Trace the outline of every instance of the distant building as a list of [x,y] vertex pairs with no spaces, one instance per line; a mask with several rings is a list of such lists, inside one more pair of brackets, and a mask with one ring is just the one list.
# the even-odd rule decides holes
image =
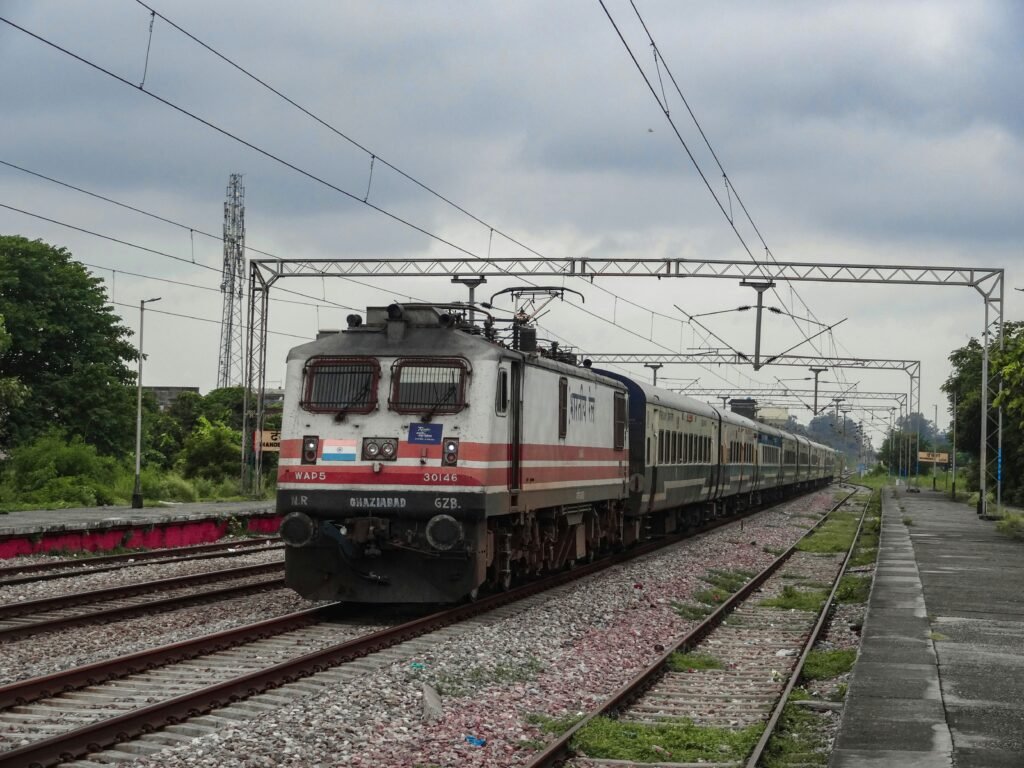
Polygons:
[[143,386],[143,391],[153,396],[157,403],[159,410],[163,411],[169,408],[182,393],[189,392],[199,394],[199,387],[153,386]]
[[789,413],[787,408],[777,407],[761,407],[758,413],[758,419],[762,422],[770,426],[778,428],[784,428],[788,421]]

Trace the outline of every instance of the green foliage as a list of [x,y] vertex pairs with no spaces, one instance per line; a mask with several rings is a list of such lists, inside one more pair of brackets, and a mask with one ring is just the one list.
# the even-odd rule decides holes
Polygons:
[[222,423],[212,423],[203,416],[199,416],[194,429],[184,441],[180,460],[184,476],[190,478],[199,478],[219,482],[234,476],[238,476],[241,458],[241,434]]
[[675,721],[657,725],[648,725],[624,722],[601,717],[592,720],[575,735],[572,744],[577,752],[588,757],[649,762],[692,762],[712,760],[718,762],[741,760],[752,750],[762,731],[762,726],[757,725],[738,730],[697,726],[688,720]]
[[777,597],[764,600],[758,604],[767,607],[775,607],[784,609],[799,610],[814,612],[819,611],[828,594],[827,591],[815,589],[803,590],[791,585],[787,585],[783,589],[781,594]]
[[677,614],[685,619],[698,621],[704,619],[710,614],[712,609],[705,605],[698,605],[687,603],[683,603],[673,602],[672,607]]
[[796,764],[807,766],[827,766],[829,761],[828,745],[830,740],[828,732],[817,716],[798,705],[786,704],[777,726],[768,744],[761,763],[767,768],[782,768]]
[[[1004,502],[1013,505],[1024,504],[1024,367],[1021,363],[1024,358],[1024,322],[1007,322],[1003,324],[1002,350],[999,339],[992,337],[989,349],[990,369],[1002,375],[1002,393],[996,402],[1004,408],[1003,432],[1002,497]],[[958,458],[958,485],[965,490],[978,489],[978,448],[980,444],[981,426],[980,402],[981,398],[981,374],[983,347],[977,339],[971,339],[968,344],[953,351],[949,358],[953,368],[942,388],[947,394],[951,406],[954,395],[957,400],[957,445],[960,451],[968,454],[971,460],[966,464]]]
[[540,713],[532,713],[526,716],[527,722],[538,727],[542,732],[554,735],[559,735],[568,730],[583,718],[583,714],[569,714],[558,717],[553,717]]
[[128,342],[129,331],[109,307],[101,281],[72,259],[68,250],[16,236],[1,236],[0,241],[0,315],[4,316],[6,331],[5,350],[0,351],[0,370],[17,380],[27,393],[7,415],[7,432],[12,446],[24,444],[54,427],[97,447],[102,454],[125,455],[133,445],[134,403],[134,376],[127,364],[137,358],[135,348]]
[[1018,541],[1024,541],[1024,516],[1010,513],[1006,515],[996,523],[996,530],[1000,533]]
[[841,603],[863,603],[867,602],[871,587],[872,580],[870,576],[847,575],[842,577],[836,596],[837,601]]
[[853,649],[841,650],[820,651],[814,650],[809,653],[802,670],[803,678],[809,680],[820,680],[833,678],[850,671],[856,659],[857,651]]
[[[213,390],[199,400],[196,417],[203,416],[211,422],[225,425],[236,431],[241,431],[243,423],[244,388],[239,386],[217,389]],[[181,408],[188,408],[187,403]]]
[[86,444],[80,436],[69,439],[58,430],[51,430],[34,441],[14,449],[5,469],[4,479],[9,501],[23,505],[43,504],[58,507],[73,507],[117,503],[118,499],[112,489],[125,471],[115,459],[98,455],[96,447]]
[[702,580],[731,594],[739,590],[754,574],[748,571],[738,570],[733,571],[716,569],[710,569],[702,578]]
[[851,513],[841,512],[834,512],[824,524],[812,534],[798,542],[797,549],[801,551],[819,553],[831,553],[846,552],[852,543],[858,524],[858,517]]
[[724,669],[724,665],[722,661],[708,654],[696,653],[690,652],[686,653],[676,652],[671,655],[668,660],[668,667],[674,671],[685,672],[692,670]]

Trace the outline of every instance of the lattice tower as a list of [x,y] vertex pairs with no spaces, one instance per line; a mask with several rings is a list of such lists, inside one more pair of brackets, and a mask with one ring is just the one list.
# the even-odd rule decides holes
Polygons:
[[244,299],[245,257],[244,188],[241,174],[230,174],[224,207],[223,250],[223,263],[221,289],[223,300],[220,350],[219,354],[217,384],[218,388],[242,385],[244,373],[243,303]]

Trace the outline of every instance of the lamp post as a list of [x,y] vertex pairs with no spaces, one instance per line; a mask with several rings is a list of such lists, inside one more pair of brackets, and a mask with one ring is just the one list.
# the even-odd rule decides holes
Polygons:
[[144,304],[160,301],[160,297],[140,301],[140,317],[137,382],[137,412],[135,458],[135,475],[131,506],[135,509],[141,509],[143,505],[140,474],[141,466],[142,397],[142,378],[144,354],[143,355]]
[[[937,464],[933,456],[932,467],[933,491],[937,491],[937,483],[936,470]],[[937,420],[937,404],[934,404],[934,414],[935,418],[934,423],[934,430],[936,437],[936,444],[937,442],[937,431],[938,427]],[[933,451],[936,451],[937,445],[933,447]]]

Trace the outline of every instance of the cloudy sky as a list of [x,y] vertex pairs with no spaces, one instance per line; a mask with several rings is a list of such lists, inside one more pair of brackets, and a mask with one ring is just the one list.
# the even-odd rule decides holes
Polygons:
[[[635,0],[668,70],[660,66],[628,0],[606,0],[609,11],[660,97],[659,71],[679,140],[597,0],[437,3],[304,3],[153,1],[158,12],[296,101],[361,147],[316,122],[156,17],[150,42],[150,12],[133,0],[4,1],[0,16],[128,81],[128,86],[7,24],[0,24],[0,83],[4,96],[2,160],[181,223],[168,225],[0,164],[0,203],[187,260],[177,261],[0,207],[0,230],[65,246],[104,280],[127,326],[137,328],[139,299],[162,296],[152,309],[212,321],[146,312],[147,384],[215,386],[219,340],[221,243],[200,233],[220,233],[228,174],[245,174],[247,245],[286,258],[464,256],[361,202],[368,202],[477,255],[530,255],[489,230],[493,227],[548,257],[674,257],[746,261],[764,252],[667,75],[670,70],[762,236],[777,260],[1006,268],[1006,319],[1019,318],[1024,194],[1024,6],[1016,2],[704,2]],[[840,327],[793,353],[922,360],[922,411],[947,423],[939,387],[948,374],[948,353],[982,331],[982,301],[973,289],[802,283],[766,295],[766,304]],[[622,279],[570,284],[587,298],[552,306],[542,332],[590,352],[661,352],[708,346],[705,332],[681,317],[751,304],[755,294],[735,281]],[[400,279],[364,285],[314,277],[282,284],[306,298],[275,291],[271,309],[268,384],[280,383],[286,349],[322,328],[342,327],[349,310],[412,296],[442,301],[465,298],[445,279]],[[810,375],[801,368],[679,367],[662,370],[662,380],[700,377],[700,386],[742,389]],[[754,315],[729,311],[699,321],[732,347],[752,353]],[[869,391],[907,391],[905,373],[846,371],[827,372],[822,380]],[[821,326],[772,314],[765,321],[763,349],[781,353]],[[145,70],[145,89],[327,183],[320,183],[178,112],[137,89]],[[458,204],[483,225],[377,161],[370,183],[370,152]],[[734,206],[737,236],[685,151],[684,141],[725,209]],[[517,283],[492,279],[482,294]]]

